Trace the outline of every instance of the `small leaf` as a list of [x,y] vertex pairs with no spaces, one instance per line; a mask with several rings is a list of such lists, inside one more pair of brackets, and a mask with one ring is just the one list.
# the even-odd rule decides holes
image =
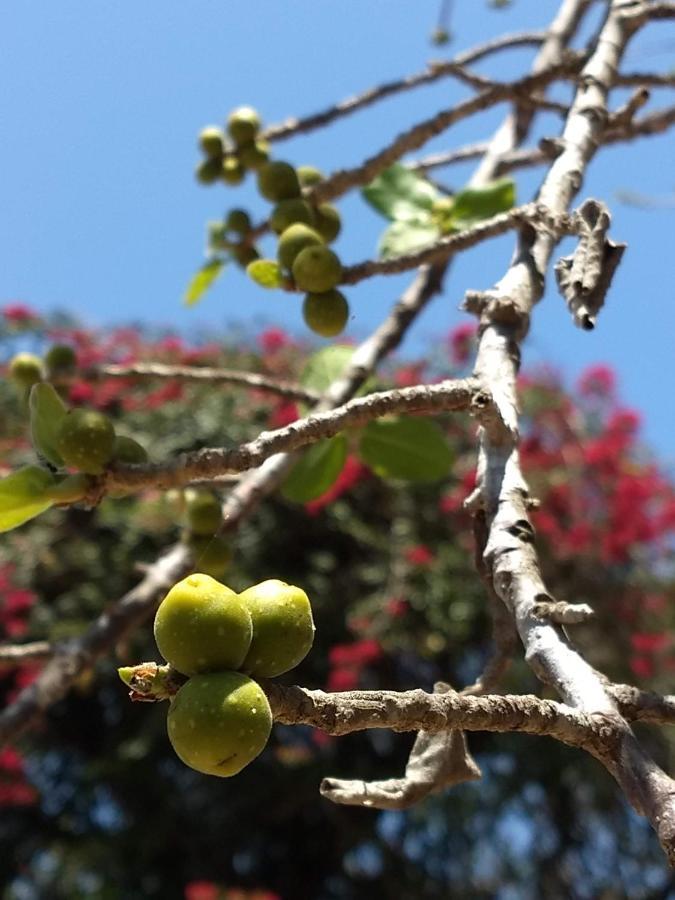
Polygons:
[[221,259],[212,259],[203,265],[195,274],[189,283],[184,295],[184,304],[188,306],[194,305],[201,299],[203,295],[213,284],[220,275],[225,264],[225,260]]
[[13,473],[0,481],[0,532],[4,532],[15,528],[49,508],[53,501],[47,496],[49,489],[54,483],[54,478],[48,471],[37,466],[28,466]]
[[380,258],[386,259],[406,254],[421,249],[434,243],[441,237],[441,231],[437,224],[429,220],[428,222],[396,221],[391,224],[382,235],[379,242],[378,249]]
[[429,213],[433,203],[441,194],[423,177],[400,164],[395,164],[384,171],[367,186],[363,189],[362,193],[367,202],[386,217],[393,220],[408,221],[423,218],[425,213]]
[[300,503],[309,502],[327,491],[340,475],[347,456],[347,439],[342,433],[330,439],[323,440],[309,448],[291,471],[281,491],[285,498]]
[[280,266],[276,261],[268,259],[255,260],[247,265],[246,270],[249,277],[259,285],[265,288],[271,289],[280,287],[282,283],[282,275]]
[[51,383],[42,382],[34,385],[31,390],[29,397],[30,429],[32,443],[36,452],[50,463],[58,468],[62,467],[64,462],[57,448],[57,437],[60,426],[67,413],[67,407]]
[[310,356],[301,373],[300,380],[302,386],[322,394],[330,385],[344,373],[350,361],[354,351],[352,346],[336,344],[322,349]]
[[454,204],[452,210],[452,221],[457,229],[465,228],[481,220],[511,209],[515,202],[515,182],[507,177],[492,182],[483,188],[468,188],[457,193],[454,197]]
[[370,422],[363,430],[359,448],[359,453],[363,461],[380,477],[422,482],[442,479],[448,474],[453,463],[454,455],[440,427],[430,420],[416,417],[393,417]]

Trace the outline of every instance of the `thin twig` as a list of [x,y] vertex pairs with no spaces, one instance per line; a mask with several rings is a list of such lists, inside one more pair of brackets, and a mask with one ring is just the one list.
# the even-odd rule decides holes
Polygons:
[[52,645],[46,641],[36,641],[24,644],[6,645],[0,645],[0,666],[15,666],[35,662],[42,661],[48,658],[52,655]]

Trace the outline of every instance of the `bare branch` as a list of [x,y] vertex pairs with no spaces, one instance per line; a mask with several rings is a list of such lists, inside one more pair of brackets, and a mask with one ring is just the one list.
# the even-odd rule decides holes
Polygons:
[[675,725],[675,695],[669,695],[663,696],[651,691],[645,691],[631,685],[617,684],[607,682],[606,689],[618,705],[622,715],[628,720],[660,725]]
[[52,655],[52,647],[48,641],[36,641],[31,643],[10,645],[0,645],[0,666],[15,666],[44,660],[48,658]]
[[503,35],[460,54],[451,61],[430,63],[424,71],[404,78],[390,81],[350,98],[344,100],[318,113],[302,118],[291,118],[280,124],[269,126],[261,136],[268,141],[278,141],[319,128],[343,116],[349,115],[387,97],[427,84],[448,76],[452,76],[461,78],[466,76],[465,66],[495,52],[514,47],[529,46],[538,46],[545,38],[545,32],[524,32],[512,34]]
[[316,402],[319,395],[300,386],[255,373],[208,367],[196,367],[155,363],[137,363],[130,365],[104,365],[96,369],[83,373],[85,377],[154,378],[168,378],[182,382],[192,382],[225,383],[273,393],[287,398],[309,403]]

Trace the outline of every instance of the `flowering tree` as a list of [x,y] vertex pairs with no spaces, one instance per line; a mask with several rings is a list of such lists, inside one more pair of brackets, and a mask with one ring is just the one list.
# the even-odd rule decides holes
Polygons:
[[[376,753],[351,770],[349,754],[321,785],[322,796],[340,805],[399,811],[447,788],[478,780],[482,771],[468,750],[465,732],[495,733],[495,748],[505,732],[544,736],[592,756],[608,770],[632,807],[650,822],[670,862],[675,861],[675,818],[672,781],[654,762],[651,743],[637,741],[632,722],[672,723],[673,698],[626,684],[635,677],[662,691],[673,661],[669,635],[670,535],[675,524],[675,494],[665,475],[636,452],[637,417],[618,405],[611,369],[588,370],[573,402],[549,372],[519,376],[520,348],[558,241],[572,234],[577,249],[555,265],[556,279],[576,325],[592,330],[624,248],[608,238],[610,217],[602,201],[589,199],[571,211],[586,167],[603,143],[661,131],[674,119],[672,109],[641,114],[649,86],[671,83],[667,76],[622,73],[621,58],[632,34],[652,20],[673,17],[673,4],[612,2],[591,51],[581,54],[566,49],[590,3],[564,0],[546,35],[508,37],[309,117],[261,130],[252,110],[238,110],[230,119],[228,138],[209,128],[202,135],[201,181],[237,183],[253,168],[262,196],[276,204],[260,226],[239,209],[211,230],[209,259],[190,285],[188,298],[195,302],[231,260],[240,263],[261,287],[304,291],[307,325],[326,337],[340,333],[349,305],[339,289],[381,274],[416,269],[414,280],[379,328],[357,348],[334,344],[308,357],[280,331],[261,335],[262,354],[211,345],[192,347],[174,336],[151,339],[131,330],[100,337],[65,322],[43,322],[19,304],[4,308],[5,341],[57,341],[41,362],[25,351],[13,357],[9,371],[18,391],[5,388],[7,473],[0,487],[0,521],[9,534],[3,548],[5,708],[0,715],[0,739],[8,745],[46,715],[65,744],[71,717],[58,716],[58,704],[74,689],[94,723],[82,755],[96,761],[114,699],[92,705],[89,678],[96,661],[112,652],[130,664],[152,653],[140,625],[173,582],[195,571],[247,585],[264,574],[301,583],[315,603],[317,645],[301,670],[328,692],[259,679],[276,724],[275,764],[288,767],[336,753],[334,737],[372,729],[418,733],[403,774],[383,780]],[[326,176],[268,159],[269,145],[332,121],[393,92],[451,75],[475,90],[469,99],[413,126],[360,166]],[[468,292],[464,305],[479,323],[452,333],[444,360],[395,367],[374,373],[437,293],[454,254],[511,229],[518,235],[513,263],[495,287]],[[445,197],[424,173],[466,152],[404,165],[398,161],[461,119],[506,99],[514,108],[487,147],[469,187]],[[379,258],[346,268],[328,246],[340,225],[331,201],[357,186],[389,220]],[[38,791],[51,791],[48,754],[32,775],[14,748],[0,756],[2,800],[34,812]],[[523,42],[540,44],[531,75],[507,84],[477,76],[468,66],[483,55]],[[155,771],[142,768],[148,747],[133,744],[149,712],[129,710],[122,756],[127,774],[126,802]],[[124,670],[135,698],[180,693],[186,675],[146,665]],[[514,207],[513,182],[503,174],[520,165],[543,162],[548,168],[534,203]],[[565,114],[564,132],[531,152],[520,149],[538,109],[553,107]],[[545,98],[544,88],[561,78],[575,85],[569,109]],[[197,528],[193,507],[218,495],[217,522]],[[189,864],[192,896],[216,896],[217,889]],[[637,88],[628,103],[611,113],[610,92],[617,85]],[[278,235],[276,259],[260,259],[259,246],[270,230]],[[110,800],[87,803],[87,816],[116,814]],[[355,865],[364,866],[368,844],[353,842]],[[475,456],[467,413],[478,423],[478,463]],[[200,410],[186,429],[180,410]],[[131,587],[134,562],[142,562],[141,579]],[[168,768],[174,785],[188,776]],[[170,544],[177,519],[184,533]],[[18,561],[35,558],[30,574]]]

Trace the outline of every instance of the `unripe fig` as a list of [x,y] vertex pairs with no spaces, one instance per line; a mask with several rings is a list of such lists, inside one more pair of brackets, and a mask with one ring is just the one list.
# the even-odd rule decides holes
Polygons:
[[340,282],[342,275],[342,267],[339,259],[336,254],[324,245],[306,247],[296,257],[292,266],[292,274],[297,287],[308,292],[325,292],[332,289]]
[[251,229],[251,220],[249,214],[244,209],[231,209],[228,214],[225,225],[227,230],[240,234],[247,234]]
[[148,462],[148,454],[144,447],[134,439],[123,435],[116,435],[114,444],[112,460],[126,464],[142,464]]
[[302,187],[311,187],[321,182],[325,177],[321,171],[315,167],[307,165],[297,167],[297,172],[298,178]]
[[234,156],[226,156],[222,161],[221,170],[220,174],[223,181],[230,185],[235,186],[241,183],[245,176],[245,172],[244,168],[238,159]]
[[210,126],[205,128],[200,132],[198,140],[200,148],[206,155],[210,159],[219,159],[223,156],[224,150],[224,135],[220,128],[216,126]]
[[243,107],[233,110],[228,117],[227,127],[228,133],[237,145],[243,145],[254,140],[260,128],[260,119],[256,110],[250,107]]
[[327,338],[334,337],[343,331],[347,323],[349,315],[349,306],[347,300],[340,291],[334,289],[323,293],[310,293],[306,295],[303,306],[303,316],[306,323],[311,330],[320,335]]
[[181,673],[189,676],[198,673],[239,669],[246,656],[252,637],[251,617],[246,606],[232,590],[203,572],[188,576],[173,587],[158,607],[154,623],[154,633],[158,648],[165,660]]
[[323,241],[316,231],[301,223],[296,223],[287,228],[280,236],[277,248],[277,257],[280,264],[285,268],[290,270],[296,258],[301,251],[312,246],[323,246]]
[[10,361],[9,366],[9,377],[18,385],[25,388],[29,388],[33,385],[41,381],[43,376],[43,367],[41,359],[34,354],[26,352],[17,353]]
[[305,657],[312,645],[315,631],[309,599],[304,591],[297,587],[278,580],[268,580],[249,588],[239,595],[251,614],[253,625],[253,637],[250,648],[241,668],[250,674],[262,677],[274,677],[292,669]]
[[276,234],[281,234],[293,224],[300,223],[310,226],[314,223],[314,211],[308,202],[301,198],[293,198],[280,201],[274,208],[270,217],[270,226]]
[[73,409],[66,414],[59,425],[56,442],[58,451],[66,464],[74,467],[88,474],[101,474],[104,467],[112,458],[115,442],[115,434],[112,422],[103,414],[95,410]]
[[223,520],[221,506],[214,494],[207,490],[189,490],[185,493],[187,517],[187,525],[192,534],[210,536],[219,530]]
[[228,671],[194,676],[179,690],[171,702],[167,719],[167,728],[169,739],[178,757],[187,765],[204,774],[227,777],[237,774],[263,750],[269,738],[272,726],[272,714],[266,695],[255,681],[237,672]]
[[256,140],[241,146],[237,148],[237,155],[242,165],[246,168],[252,170],[258,170],[269,161],[269,145],[266,141],[260,140]]
[[221,535],[209,536],[190,534],[188,542],[193,554],[195,566],[199,571],[216,579],[222,578],[229,567],[232,555],[229,541]]
[[273,161],[267,163],[259,169],[257,182],[259,191],[262,196],[273,202],[294,198],[300,196],[300,186],[297,174],[293,166],[285,162],[279,161]]
[[208,158],[199,163],[195,170],[195,176],[199,182],[206,185],[215,183],[221,177],[222,169],[222,163],[220,158]]
[[336,239],[340,232],[341,226],[341,219],[338,211],[332,204],[326,203],[322,203],[316,208],[315,212],[316,222],[314,227],[326,243],[330,243]]
[[75,371],[77,363],[75,351],[69,345],[61,344],[54,344],[47,352],[44,359],[48,377],[61,376],[71,374]]

